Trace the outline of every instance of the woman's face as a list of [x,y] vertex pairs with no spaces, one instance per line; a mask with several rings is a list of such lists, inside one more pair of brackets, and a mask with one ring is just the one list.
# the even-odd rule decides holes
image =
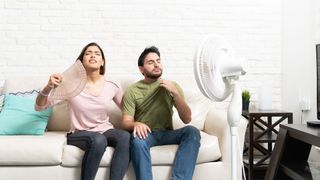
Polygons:
[[105,65],[104,64],[104,59],[102,58],[102,54],[100,50],[97,46],[89,46],[86,50],[83,57],[83,64],[84,66],[87,71],[99,71],[101,66]]

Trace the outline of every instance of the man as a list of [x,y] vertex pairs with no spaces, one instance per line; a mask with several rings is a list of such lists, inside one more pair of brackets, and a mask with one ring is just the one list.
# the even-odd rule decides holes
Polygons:
[[187,126],[173,131],[172,123],[173,105],[177,109],[180,119],[186,124],[191,121],[191,111],[184,99],[183,92],[177,83],[167,80],[161,79],[162,71],[162,67],[159,50],[153,46],[145,49],[141,54],[138,60],[139,71],[144,75],[144,79],[137,82],[130,86],[125,93],[123,100],[123,127],[133,132],[131,139],[131,157],[137,180],[152,180],[152,167],[150,153],[151,146],[174,144],[179,145],[175,158],[173,166],[172,175],[172,180],[191,180],[192,178],[200,146],[200,134],[199,130],[192,126]]

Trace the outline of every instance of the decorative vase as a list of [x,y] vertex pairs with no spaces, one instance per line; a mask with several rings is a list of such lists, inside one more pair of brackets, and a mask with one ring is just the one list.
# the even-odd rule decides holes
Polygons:
[[249,107],[250,101],[242,101],[242,110],[244,111],[248,111]]

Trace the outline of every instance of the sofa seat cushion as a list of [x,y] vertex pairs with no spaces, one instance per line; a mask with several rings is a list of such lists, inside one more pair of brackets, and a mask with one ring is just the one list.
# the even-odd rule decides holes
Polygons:
[[47,132],[43,135],[39,136],[28,135],[12,136],[0,136],[0,142],[1,146],[0,151],[0,166],[7,165],[57,165],[61,164],[61,157],[63,149],[63,145],[65,144],[66,139],[65,132]]
[[[81,166],[82,160],[84,153],[84,151],[77,147],[72,145],[67,145],[67,143],[64,147],[64,149],[62,157],[62,166],[71,167],[77,167]],[[106,167],[110,165],[111,159],[115,148],[108,146],[102,158],[100,165]]]
[[[214,161],[221,159],[221,154],[219,146],[218,138],[201,131],[201,144],[197,161],[197,163],[202,163]],[[156,146],[151,148],[151,152],[152,162],[153,165],[164,165],[173,164],[176,152],[178,148],[178,145],[164,145],[162,146]],[[82,159],[85,152],[75,146],[69,145],[65,145],[62,158],[62,165],[68,167],[81,166]],[[103,156],[101,161],[100,166],[109,166],[111,161],[114,150],[113,148],[108,146]]]

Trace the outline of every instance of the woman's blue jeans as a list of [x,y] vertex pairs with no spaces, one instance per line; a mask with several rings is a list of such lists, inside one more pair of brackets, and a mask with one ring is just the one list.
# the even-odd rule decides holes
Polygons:
[[114,147],[115,149],[111,162],[110,173],[109,180],[122,180],[128,167],[129,161],[129,156],[130,134],[127,132],[122,130],[116,129],[110,129],[105,132],[101,134],[97,132],[85,131],[77,131],[71,134],[67,134],[67,144],[76,146],[85,151],[82,161],[81,174],[81,180],[94,180],[99,167],[100,162],[103,155],[107,146],[108,145]]
[[146,139],[139,139],[141,138],[131,136],[131,157],[137,180],[152,180],[152,168],[150,152],[150,148],[154,146],[163,145],[178,144],[179,146],[178,150],[177,150],[173,166],[172,175],[172,180],[192,180],[192,178],[199,150],[200,144],[200,133],[198,129],[192,126],[187,126],[180,129],[175,130],[155,131],[149,133]]

